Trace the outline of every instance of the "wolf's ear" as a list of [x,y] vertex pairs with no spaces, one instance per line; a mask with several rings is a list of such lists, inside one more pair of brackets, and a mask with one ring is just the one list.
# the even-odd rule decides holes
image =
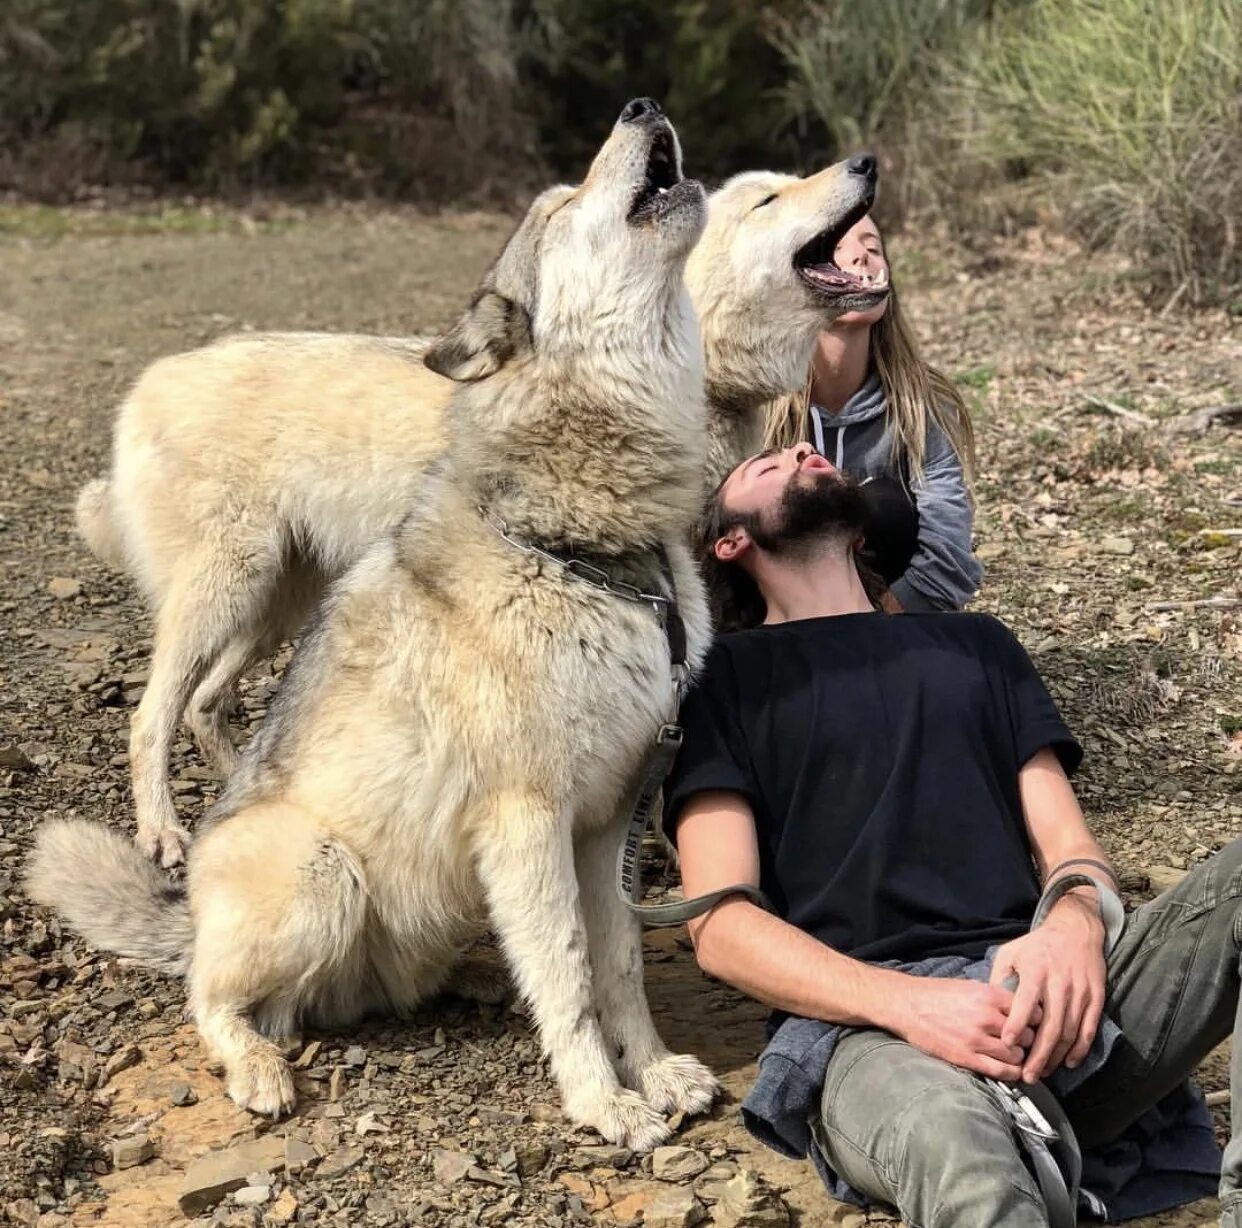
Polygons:
[[477,296],[460,320],[454,325],[425,352],[424,364],[436,373],[458,382],[474,382],[495,374],[516,354],[533,346],[529,316],[522,306],[491,290],[486,290]]

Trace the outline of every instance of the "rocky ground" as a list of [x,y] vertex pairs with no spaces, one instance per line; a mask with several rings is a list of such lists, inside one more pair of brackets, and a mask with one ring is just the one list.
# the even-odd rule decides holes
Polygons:
[[[106,466],[112,412],[128,383],[151,358],[245,327],[421,331],[445,323],[502,240],[508,221],[480,215],[428,219],[409,212],[214,213],[191,207],[154,220],[130,213],[58,213],[0,206],[0,527],[3,706],[0,745],[0,1218],[19,1225],[319,1224],[323,1225],[602,1224],[861,1224],[858,1212],[828,1202],[804,1166],[763,1151],[741,1131],[736,1114],[761,1043],[763,1011],[698,973],[682,935],[664,931],[648,939],[650,996],[669,1042],[698,1053],[721,1073],[727,1093],[709,1119],[680,1122],[673,1149],[638,1158],[567,1127],[521,1010],[443,1000],[406,1025],[379,1022],[347,1035],[306,1036],[297,1054],[299,1113],[274,1126],[234,1109],[185,1022],[182,988],[89,950],[22,897],[18,863],[43,817],[76,814],[130,828],[125,729],[144,682],[151,625],[129,582],[94,563],[71,531],[76,487]],[[980,603],[1016,627],[1088,749],[1079,792],[1137,902],[1242,831],[1242,432],[1222,425],[1196,433],[1192,411],[1242,401],[1242,327],[1226,313],[1144,307],[1121,278],[1034,232],[997,250],[952,253],[933,243],[896,245],[910,305],[933,358],[960,381],[975,405],[980,447],[978,543],[990,570]],[[175,787],[186,817],[195,818],[219,788],[186,738],[175,750]],[[239,724],[261,720],[283,659],[247,681]],[[1167,1226],[1215,1223],[1213,1203],[1162,1219]],[[1224,1087],[1223,1052],[1201,1072],[1206,1087]]]

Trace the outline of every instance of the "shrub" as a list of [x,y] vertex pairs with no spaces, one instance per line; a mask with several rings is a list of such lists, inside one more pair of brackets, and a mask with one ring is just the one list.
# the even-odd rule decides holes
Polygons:
[[1017,184],[1023,197],[1051,208],[1090,243],[1122,251],[1163,286],[1188,290],[1195,299],[1226,293],[1242,279],[1242,256],[1236,230],[1242,187],[1242,7],[1234,0],[1033,0],[997,21],[970,44],[942,94],[961,155],[992,179]]
[[[460,190],[467,185],[464,161],[488,141],[508,150],[521,136],[508,0],[424,0],[416,5],[393,0],[11,0],[12,9],[0,22],[0,119],[9,145],[39,141],[67,129],[109,151],[115,161],[138,161],[166,179],[214,187],[236,183],[300,181],[329,166],[349,166],[349,141],[357,142],[382,176],[401,177],[415,192],[420,169]],[[409,165],[411,125],[391,122],[397,114],[424,119],[433,135],[421,152],[429,166]]]

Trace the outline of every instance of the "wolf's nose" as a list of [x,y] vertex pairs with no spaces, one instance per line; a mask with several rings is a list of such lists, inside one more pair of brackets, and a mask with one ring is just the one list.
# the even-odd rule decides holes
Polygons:
[[654,99],[647,97],[639,97],[627,102],[620,115],[620,122],[631,123],[662,116],[662,109]]
[[870,153],[860,153],[850,158],[847,163],[847,170],[852,174],[860,175],[874,182],[878,175],[877,161],[874,155]]

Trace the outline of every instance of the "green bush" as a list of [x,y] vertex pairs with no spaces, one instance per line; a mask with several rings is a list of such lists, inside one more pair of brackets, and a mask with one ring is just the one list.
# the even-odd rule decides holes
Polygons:
[[773,103],[786,75],[780,52],[769,37],[775,22],[785,20],[801,6],[802,0],[786,0],[760,5],[738,0],[585,0],[529,0],[520,18],[523,34],[522,77],[538,118],[541,144],[555,167],[564,173],[580,170],[627,99],[641,94],[657,98],[677,124],[689,173],[719,180],[736,171],[766,165],[794,165],[806,154],[793,119]]
[[[464,160],[490,143],[509,149],[522,139],[507,0],[236,0],[8,0],[13,7],[0,22],[0,120],[9,144],[39,141],[67,129],[108,152],[115,162],[135,161],[165,179],[214,187],[239,183],[300,181],[329,168],[348,166],[351,142],[356,142],[383,177],[403,179],[403,186],[417,193],[420,170],[461,190],[469,185]],[[408,119],[424,119],[423,148]],[[428,160],[426,166],[411,165],[411,152]]]
[[[1242,254],[1236,230],[1242,191],[1242,6],[1235,0],[1031,0],[968,43],[941,96],[962,162],[995,181],[1017,184],[1023,196],[1055,211],[1092,244],[1115,248],[1170,288],[1184,287],[1196,299],[1227,292],[1242,279]],[[940,191],[951,204],[956,191],[941,178]]]
[[785,117],[804,131],[818,132],[827,157],[866,145],[881,145],[890,163],[906,152],[904,139],[965,40],[969,40],[997,6],[998,0],[872,0],[865,3],[841,3],[836,0],[811,0],[794,14],[774,20],[771,38],[784,60],[787,76],[775,100]]
[[578,175],[623,102],[637,93],[656,96],[678,123],[690,172],[715,180],[751,165],[809,169],[867,144],[878,148],[886,172],[882,206],[890,220],[931,213],[976,231],[1039,215],[1056,217],[1088,241],[1124,252],[1152,286],[1198,299],[1237,293],[1242,276],[1236,201],[1242,198],[1242,2],[1235,0],[675,0],[197,0],[6,0],[0,15],[0,185],[48,196],[67,195],[80,183],[121,175],[208,187],[311,183],[334,189],[386,191],[428,200],[519,197],[551,174]]

